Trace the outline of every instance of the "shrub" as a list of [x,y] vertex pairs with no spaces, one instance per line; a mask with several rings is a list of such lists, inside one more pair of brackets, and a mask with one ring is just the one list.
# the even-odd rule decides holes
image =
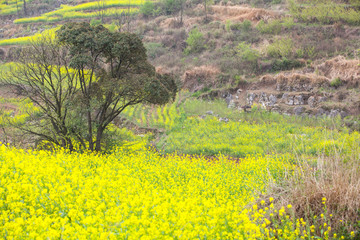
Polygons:
[[144,45],[147,51],[147,56],[151,59],[155,59],[155,58],[160,56],[165,53],[165,50],[162,44],[154,42],[147,42],[149,43],[144,43]]
[[280,20],[277,19],[273,20],[272,20],[267,23],[265,23],[262,19],[256,27],[261,33],[274,34],[278,34],[281,32],[282,26]]
[[285,58],[281,59],[277,59],[272,63],[272,67],[271,70],[274,71],[280,71],[289,70],[295,68],[299,68],[304,66],[304,63],[301,62],[297,60],[293,60]]
[[146,1],[140,8],[139,10],[141,14],[142,14],[146,17],[148,17],[154,15],[155,6],[153,2],[151,1]]
[[176,0],[161,0],[160,4],[160,8],[164,14],[169,15],[173,14],[179,11],[180,9],[180,3]]
[[294,19],[291,17],[285,17],[287,18],[283,18],[282,21],[282,26],[288,29],[292,29],[295,25]]
[[342,85],[342,82],[340,78],[338,77],[334,79],[330,82],[330,86],[333,87],[337,88]]
[[271,57],[279,58],[280,57],[289,57],[292,53],[294,45],[292,39],[288,37],[284,38],[278,38],[271,44],[267,47],[267,54]]
[[206,49],[205,40],[203,35],[199,30],[195,28],[196,29],[191,30],[188,37],[186,41],[187,45],[186,50],[185,48],[184,52],[186,55],[193,53],[198,53]]
[[240,42],[242,43],[239,43],[236,49],[237,56],[240,57],[241,60],[247,62],[256,63],[259,57],[259,53],[257,50],[253,49],[252,49],[250,44],[246,44],[245,42]]
[[90,24],[92,26],[96,26],[101,24],[101,20],[99,19],[91,19]]
[[299,19],[305,22],[319,22],[325,24],[330,24],[341,21],[349,24],[356,25],[360,24],[360,15],[357,9],[358,7],[358,3],[352,1],[350,6],[346,4],[338,3],[334,2],[330,0],[316,1],[301,1],[289,0],[289,8],[292,14]]
[[230,24],[229,26],[231,30],[235,31],[236,30],[240,30],[248,32],[251,28],[251,21],[247,20],[246,20],[241,23]]

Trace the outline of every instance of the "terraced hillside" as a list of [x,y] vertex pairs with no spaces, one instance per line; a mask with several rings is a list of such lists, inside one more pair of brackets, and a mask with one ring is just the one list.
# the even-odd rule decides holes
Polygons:
[[[296,239],[360,239],[360,12],[360,0],[235,0],[231,1],[165,0],[152,1],[134,0],[0,0],[0,238],[9,239]],[[114,110],[111,105],[101,104],[103,99],[113,98],[114,89],[121,89],[124,79],[147,79],[133,68],[136,78],[118,78],[104,73],[114,64],[104,57],[95,64],[83,65],[92,53],[82,55],[85,48],[79,43],[79,49],[70,48],[71,41],[56,46],[63,50],[61,61],[47,61],[30,74],[45,76],[38,87],[45,94],[59,92],[61,100],[52,105],[61,106],[66,83],[77,93],[64,105],[74,107],[64,112],[41,108],[41,96],[25,96],[32,86],[28,84],[19,88],[10,85],[23,65],[21,54],[40,46],[43,39],[57,40],[58,29],[70,22],[89,22],[82,25],[96,38],[80,35],[88,40],[108,39],[91,30],[106,30],[106,36],[120,36],[119,32],[136,33],[127,35],[142,41],[149,61],[155,68],[144,63],[154,75],[176,80],[178,91],[168,103],[160,105],[151,104],[146,101],[126,107],[107,126],[98,152],[89,146],[98,139],[91,133],[91,119]],[[96,97],[87,102],[79,90],[85,85],[70,84],[80,76],[85,76],[82,83],[86,85],[89,76],[94,77],[94,83],[87,94]],[[47,121],[46,116],[70,116],[70,123],[63,120],[65,131],[56,129],[58,118]],[[65,144],[60,147],[46,137],[49,132],[56,136],[61,131],[59,139],[71,141],[71,147]],[[125,53],[112,48],[111,43],[106,56]],[[92,106],[105,106],[104,111],[90,110]],[[30,67],[39,66],[28,61]],[[65,85],[51,85],[59,81]],[[94,76],[88,66],[94,67]],[[80,70],[79,65],[88,67]]]

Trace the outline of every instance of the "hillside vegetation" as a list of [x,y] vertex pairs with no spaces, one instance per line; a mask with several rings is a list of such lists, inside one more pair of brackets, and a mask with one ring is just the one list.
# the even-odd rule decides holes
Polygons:
[[[170,103],[159,105],[142,102],[128,106],[105,128],[100,152],[87,150],[82,141],[89,138],[85,132],[81,142],[70,134],[64,134],[73,144],[72,149],[61,148],[30,133],[52,127],[42,117],[44,110],[16,87],[4,84],[0,86],[0,237],[6,239],[295,239],[360,239],[360,0],[235,0],[231,1],[163,0],[154,1],[74,0],[0,0],[0,81],[18,68],[22,54],[46,39],[56,41],[60,28],[73,27],[69,22],[89,22],[86,26],[95,32],[105,26],[111,34],[118,32],[132,32],[143,41],[149,63],[156,67],[156,76],[168,76],[176,80],[178,91]],[[70,107],[82,106],[79,111],[70,113],[73,120],[85,110],[90,118],[101,113],[81,105],[84,100],[75,94]],[[81,64],[94,49],[84,54],[84,46],[78,44],[77,52],[60,59],[69,64],[71,56]],[[59,69],[43,79],[67,82],[60,74],[64,64],[44,63],[49,69]],[[94,79],[101,79],[113,63],[103,61],[94,67]],[[89,106],[110,96],[100,95],[100,85]],[[94,80],[94,84],[103,84],[107,90],[115,90],[108,81]],[[76,65],[70,63],[68,69],[76,79]],[[86,129],[86,123],[79,121],[69,124]],[[102,64],[103,72],[95,71]],[[7,84],[17,80],[7,78]],[[84,77],[89,74],[85,66]],[[31,85],[21,90],[27,92]],[[75,58],[82,53],[84,58]]]

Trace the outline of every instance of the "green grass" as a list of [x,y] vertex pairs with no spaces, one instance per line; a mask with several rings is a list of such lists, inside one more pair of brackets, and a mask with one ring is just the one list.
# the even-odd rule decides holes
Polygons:
[[40,33],[40,32],[35,34],[35,35],[17,38],[8,39],[0,40],[0,46],[15,45],[27,45],[31,43],[39,40],[45,37],[49,37],[53,38],[55,36],[55,32],[62,26],[58,26],[58,27],[46,30]]
[[[324,154],[328,156],[337,152],[341,152],[346,155],[351,155],[359,153],[359,148],[354,146],[360,146],[360,135],[357,131],[349,135],[347,129],[343,127],[340,119],[323,118],[325,119],[303,118],[292,116],[284,116],[277,113],[270,113],[255,107],[251,113],[246,113],[227,108],[225,102],[220,100],[210,102],[190,98],[183,102],[179,102],[187,95],[181,92],[174,103],[159,107],[140,105],[125,110],[121,115],[141,127],[158,128],[165,129],[166,133],[157,144],[157,148],[167,153],[176,151],[185,154],[200,154],[211,156],[221,153],[235,157],[243,157],[249,154],[257,154],[286,153],[291,152],[306,156],[318,156]],[[220,117],[229,119],[228,123],[219,121]],[[206,111],[212,111],[214,115],[206,115]]]
[[[73,19],[92,18],[101,16],[108,17],[124,13],[128,13],[129,10],[131,15],[139,10],[136,8],[142,4],[142,0],[134,0],[130,1],[122,0],[116,1],[112,0],[108,0],[103,3],[99,4],[98,2],[92,2],[81,4],[75,6],[65,5],[61,5],[60,9],[45,13],[40,16],[28,18],[22,18],[14,20],[14,24],[22,24],[44,22],[55,22],[64,20],[69,19]],[[130,6],[130,9],[124,8]],[[83,12],[85,11],[91,11],[89,12]]]
[[[57,26],[57,27],[45,30],[42,32],[37,33],[31,36],[21,37],[17,38],[7,39],[0,40],[0,46],[19,45],[28,45],[39,40],[44,38],[45,37],[49,37],[54,38],[57,30],[60,29],[61,25]],[[111,31],[115,31],[117,30],[117,26],[113,24],[105,24],[103,25]],[[1,69],[1,66],[5,66],[4,65],[0,65],[0,67]]]
[[357,8],[359,3],[349,4],[342,4],[331,1],[333,0],[303,1],[293,0],[289,0],[290,10],[293,15],[297,18],[305,22],[311,23],[315,22],[319,22],[323,24],[331,24],[337,22],[344,22],[351,25],[360,25],[360,14]]
[[[19,12],[23,11],[23,1],[17,0],[4,0],[0,1],[0,15],[4,15],[3,16],[7,15],[11,15],[16,14]],[[26,0],[27,3],[30,3],[34,0]]]

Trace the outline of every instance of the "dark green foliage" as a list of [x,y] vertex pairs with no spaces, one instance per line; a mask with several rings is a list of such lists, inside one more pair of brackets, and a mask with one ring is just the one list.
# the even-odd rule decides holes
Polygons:
[[239,31],[244,31],[246,32],[250,30],[251,28],[251,21],[247,20],[245,20],[241,23],[237,23],[233,24],[230,25],[230,29],[234,31],[238,30]]
[[271,71],[275,72],[277,71],[281,71],[290,70],[295,68],[299,68],[304,66],[304,63],[301,62],[295,59],[296,60],[292,59],[282,58],[284,59],[276,59],[273,61]]
[[340,78],[338,77],[336,78],[330,82],[330,86],[333,87],[337,88],[342,85],[342,82]]
[[154,67],[147,61],[146,50],[138,36],[127,32],[111,32],[102,25],[92,26],[88,23],[69,23],[62,26],[57,32],[57,42],[45,41],[37,43],[23,51],[19,58],[20,64],[11,72],[10,77],[4,82],[16,89],[20,89],[25,97],[29,97],[40,109],[44,117],[35,121],[36,129],[23,129],[30,133],[36,135],[42,140],[74,150],[74,138],[79,143],[82,149],[95,150],[99,151],[104,143],[103,139],[110,123],[127,107],[141,103],[163,104],[174,98],[177,88],[173,78],[168,75],[157,74]]
[[[124,32],[116,32],[112,33],[101,25],[93,27],[86,23],[70,23],[61,27],[57,34],[58,40],[62,44],[69,50],[70,60],[69,66],[77,70],[79,75],[81,88],[81,102],[83,111],[82,113],[84,120],[88,125],[88,129],[87,138],[89,142],[89,149],[93,150],[95,144],[95,149],[100,151],[103,133],[111,122],[117,116],[128,106],[144,102],[155,104],[163,104],[174,98],[177,89],[173,78],[168,75],[155,74],[155,68],[147,61],[146,50],[142,42],[135,34]],[[93,112],[98,113],[93,117]]]
[[179,11],[181,7],[181,1],[183,0],[161,0],[160,5],[160,7],[162,11],[165,15],[170,15],[175,13]]
[[151,42],[147,42],[149,43],[144,43],[145,47],[147,51],[147,55],[150,59],[154,59],[160,56],[166,52],[166,47],[165,49],[161,43]]
[[152,16],[155,14],[155,4],[151,1],[147,0],[149,1],[145,1],[145,3],[139,7],[141,8],[139,9],[140,13],[147,17]]

